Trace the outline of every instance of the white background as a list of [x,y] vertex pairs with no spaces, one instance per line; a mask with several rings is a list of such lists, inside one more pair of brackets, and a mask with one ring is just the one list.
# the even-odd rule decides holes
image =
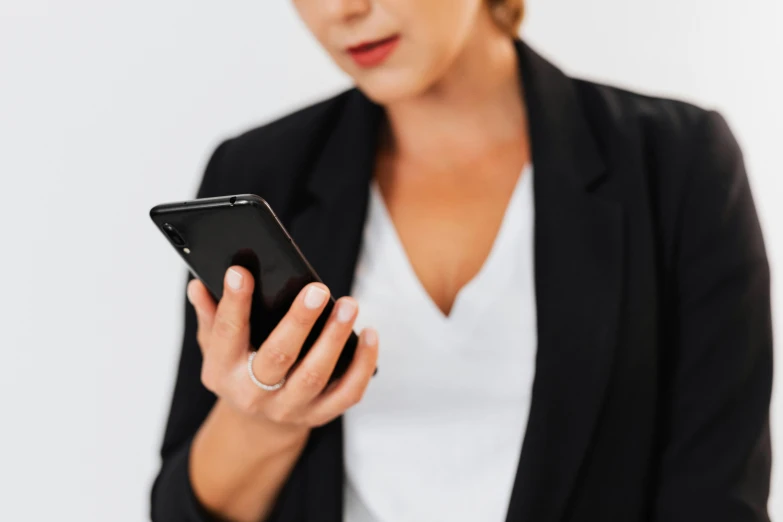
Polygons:
[[[4,519],[20,521],[68,520],[129,522],[147,519],[149,487],[158,465],[157,453],[171,391],[180,342],[185,268],[148,219],[147,211],[155,203],[192,197],[209,152],[221,139],[334,92],[349,84],[303,29],[288,1],[139,0],[121,3],[92,0],[3,0],[0,4],[0,167],[3,195],[0,211],[2,286],[0,390],[0,500]],[[636,0],[530,0],[523,33],[531,44],[569,72],[651,93],[681,98],[722,111],[743,146],[775,276],[783,266],[783,235],[780,231],[783,166],[783,3],[776,0]],[[770,508],[776,519],[783,519],[783,460],[777,459]],[[772,421],[778,453],[783,446],[783,399],[778,381]],[[780,278],[774,278],[775,301],[783,297]],[[776,330],[783,331],[783,317],[776,313]]]

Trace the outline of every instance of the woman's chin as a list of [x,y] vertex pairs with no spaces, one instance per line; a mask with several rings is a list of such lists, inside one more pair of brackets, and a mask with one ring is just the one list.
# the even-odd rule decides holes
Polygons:
[[386,105],[416,97],[426,90],[428,82],[424,75],[408,70],[377,68],[379,69],[351,75],[357,87],[369,98],[377,104]]

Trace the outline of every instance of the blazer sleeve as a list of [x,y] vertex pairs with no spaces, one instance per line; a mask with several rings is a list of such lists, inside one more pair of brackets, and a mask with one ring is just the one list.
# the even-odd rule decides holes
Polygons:
[[654,520],[672,522],[702,520],[733,522],[768,521],[767,507],[771,461],[769,416],[772,376],[772,337],[770,295],[770,273],[761,231],[739,147],[722,117],[713,111],[703,116],[686,153],[690,155],[686,186],[675,227],[675,244],[671,267],[673,283],[665,314],[669,321],[667,378],[663,416],[663,437]]
[[[202,355],[196,339],[197,321],[195,310],[184,298],[184,330],[178,369],[163,440],[160,450],[161,466],[151,489],[151,521],[156,522],[219,522],[200,503],[193,491],[188,466],[192,439],[214,405],[217,397],[202,385],[201,378]],[[225,151],[230,141],[225,141],[217,147],[209,160],[197,194],[198,198],[224,195],[221,186],[221,172],[225,172]],[[270,522],[278,520],[279,501],[267,519]],[[187,281],[193,278],[189,273]]]

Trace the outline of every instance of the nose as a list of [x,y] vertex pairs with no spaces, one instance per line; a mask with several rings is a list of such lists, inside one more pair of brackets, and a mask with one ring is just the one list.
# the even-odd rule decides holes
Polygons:
[[331,19],[343,22],[350,21],[364,16],[370,12],[371,8],[371,0],[320,0],[326,13]]

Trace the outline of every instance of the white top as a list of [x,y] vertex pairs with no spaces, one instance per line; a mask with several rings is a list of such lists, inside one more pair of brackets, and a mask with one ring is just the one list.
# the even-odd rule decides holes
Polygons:
[[372,325],[378,330],[380,342],[377,376],[372,379],[362,401],[344,414],[344,433],[346,473],[344,522],[430,522],[441,519],[451,522],[504,522],[528,417],[534,373],[537,339],[533,268],[533,210],[532,167],[526,167],[517,183],[490,253],[478,274],[459,291],[449,316],[444,316],[428,295],[411,266],[376,184],[372,183],[368,214],[352,292],[360,307],[355,330]]

